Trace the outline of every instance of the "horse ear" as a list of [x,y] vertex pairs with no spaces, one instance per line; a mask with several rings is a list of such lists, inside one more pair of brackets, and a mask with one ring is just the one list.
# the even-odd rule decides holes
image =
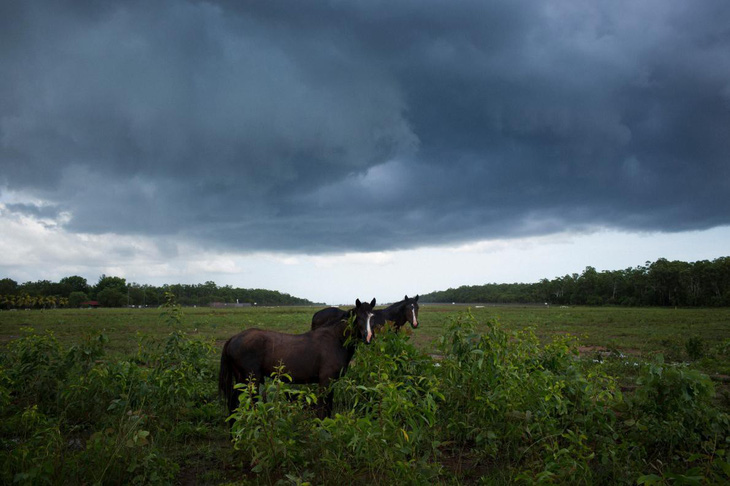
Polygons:
[[358,309],[361,305],[361,303],[359,299],[360,298],[356,299],[356,306]]
[[370,305],[372,306],[370,307],[375,307],[376,303],[376,299],[374,298],[373,298]]
[[408,297],[406,293],[404,300],[408,300]]
[[418,301],[419,297],[419,295],[416,295],[415,300],[416,301]]

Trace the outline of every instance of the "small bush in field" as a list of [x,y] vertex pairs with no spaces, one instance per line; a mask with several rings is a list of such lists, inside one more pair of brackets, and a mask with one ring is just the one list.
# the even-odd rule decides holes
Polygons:
[[272,377],[262,385],[264,392],[260,394],[257,386],[252,383],[235,385],[240,392],[238,409],[231,416],[231,433],[235,449],[242,451],[253,472],[258,473],[269,479],[275,470],[294,472],[308,464],[308,441],[313,415],[307,408],[316,402],[316,397],[310,392],[292,387],[289,383],[291,379],[280,366]]
[[0,446],[0,484],[35,484],[52,483],[58,480],[56,472],[62,465],[63,441],[57,420],[47,416],[39,411],[37,406],[29,406],[17,415],[5,418],[0,428],[1,433]]
[[591,463],[610,437],[615,418],[610,408],[618,396],[616,387],[611,378],[598,374],[587,377],[583,375],[576,360],[575,344],[573,338],[561,337],[542,348],[531,331],[512,333],[504,331],[496,321],[491,322],[486,333],[477,335],[473,318],[467,314],[452,322],[440,342],[440,349],[444,355],[440,372],[446,396],[441,410],[445,439],[464,445],[472,444],[471,454],[489,461],[495,461],[515,479],[528,481],[581,482],[597,480]]
[[627,398],[623,405],[629,418],[624,422],[635,441],[646,449],[650,459],[673,455],[677,449],[689,449],[701,447],[703,443],[719,433],[727,433],[727,417],[716,409],[712,402],[714,395],[714,386],[709,377],[685,366],[666,365],[660,357],[655,362],[645,365],[637,382],[638,386],[633,396]]
[[692,336],[686,341],[685,345],[685,349],[688,356],[691,360],[698,360],[704,357],[706,352],[706,347],[704,342],[702,338],[698,336]]
[[439,404],[444,399],[433,359],[417,349],[401,334],[387,332],[378,334],[378,339],[369,346],[360,346],[355,362],[346,376],[335,384],[335,396],[342,403],[341,413],[322,423],[319,439],[321,460],[326,467],[336,470],[352,470],[355,476],[368,478],[372,482],[428,482],[436,476],[440,468],[437,461],[439,441],[433,432],[437,425]]

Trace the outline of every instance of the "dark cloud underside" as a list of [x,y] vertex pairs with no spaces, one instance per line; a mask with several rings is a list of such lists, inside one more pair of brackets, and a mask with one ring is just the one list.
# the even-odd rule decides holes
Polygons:
[[[176,235],[230,248],[317,252],[400,248],[484,238],[539,234],[601,225],[627,229],[677,231],[730,224],[730,4],[726,1],[572,2],[503,1],[409,2],[3,2],[0,8],[0,189],[46,201],[44,213],[71,214],[70,231]],[[35,214],[32,204],[6,209]]]

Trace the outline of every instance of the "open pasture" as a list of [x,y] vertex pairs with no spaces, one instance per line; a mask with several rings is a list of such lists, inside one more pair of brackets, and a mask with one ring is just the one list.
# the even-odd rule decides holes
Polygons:
[[377,484],[498,484],[550,482],[564,484],[675,484],[680,476],[710,483],[730,480],[728,397],[727,387],[730,310],[421,305],[418,329],[380,333],[371,345],[358,347],[348,373],[334,384],[334,415],[319,420],[308,403],[316,399],[313,388],[291,387],[283,374],[266,382],[266,399],[260,400],[251,387],[243,391],[231,430],[224,423],[225,412],[216,392],[221,347],[227,338],[249,327],[297,333],[308,330],[315,307],[190,308],[23,311],[0,313],[0,463],[4,467],[0,482],[65,484],[72,483],[117,484]]
[[[694,338],[708,348],[730,339],[730,308],[683,308],[569,307],[529,305],[450,305],[426,304],[420,306],[418,330],[411,331],[409,325],[405,328],[420,349],[433,352],[433,340],[439,337],[450,319],[462,312],[469,311],[480,325],[496,318],[507,330],[533,329],[543,343],[556,336],[569,334],[577,337],[583,350],[602,349],[633,355],[663,353],[670,358],[683,359],[682,351],[689,339]],[[9,311],[0,313],[0,344],[21,336],[21,328],[30,327],[40,332],[50,329],[61,342],[72,343],[82,336],[103,332],[109,339],[108,351],[122,355],[136,351],[138,335],[161,338],[172,331],[159,308],[126,309],[63,309],[39,311]],[[193,337],[220,345],[230,336],[250,327],[256,327],[290,333],[300,333],[309,330],[312,316],[320,307],[253,307],[222,309],[203,307],[182,309],[181,329]],[[730,374],[730,357],[713,362],[717,369],[705,369],[709,373]]]

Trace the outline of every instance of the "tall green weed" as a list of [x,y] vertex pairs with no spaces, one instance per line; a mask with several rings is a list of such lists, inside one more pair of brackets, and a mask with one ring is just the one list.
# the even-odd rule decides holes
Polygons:
[[189,338],[180,332],[173,333],[163,342],[148,341],[147,361],[109,360],[106,355],[107,337],[102,334],[86,337],[70,347],[61,346],[52,333],[38,334],[27,328],[24,336],[9,343],[0,357],[0,461],[2,468],[0,483],[43,484],[95,483],[170,484],[180,468],[166,448],[181,436],[175,431],[181,423],[188,430],[196,430],[197,425],[217,423],[218,405],[216,400],[212,346]]

